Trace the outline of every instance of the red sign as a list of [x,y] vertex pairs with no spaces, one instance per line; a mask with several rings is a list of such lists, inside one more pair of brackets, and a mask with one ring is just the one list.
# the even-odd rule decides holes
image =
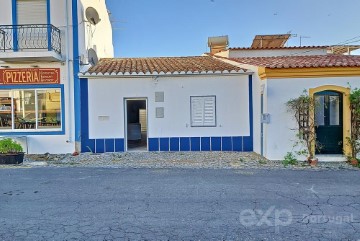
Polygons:
[[14,85],[19,84],[17,85],[36,84],[60,84],[60,68],[25,68],[23,69],[0,69],[0,85]]

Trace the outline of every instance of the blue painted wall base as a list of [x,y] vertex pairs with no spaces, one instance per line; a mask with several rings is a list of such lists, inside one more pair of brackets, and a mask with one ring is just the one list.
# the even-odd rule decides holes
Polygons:
[[148,143],[149,151],[155,152],[160,151],[224,151],[228,151],[249,152],[253,151],[252,140],[251,136],[228,136],[224,137],[173,137],[163,138],[165,137],[157,138],[149,138]]
[[[224,151],[247,152],[253,151],[252,146],[252,138],[245,136],[229,136],[225,137],[190,137],[148,138],[148,148],[150,152],[162,152],[196,151]],[[115,139],[89,139],[82,143],[82,152],[92,152],[96,153],[115,152],[125,152],[125,140],[120,138],[119,139],[113,138]]]

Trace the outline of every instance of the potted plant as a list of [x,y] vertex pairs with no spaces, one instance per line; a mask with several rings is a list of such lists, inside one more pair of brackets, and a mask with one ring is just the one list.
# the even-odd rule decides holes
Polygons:
[[4,139],[0,140],[0,164],[18,164],[22,163],[24,158],[24,154],[22,146],[20,144],[9,138]]
[[315,104],[316,104],[313,98],[311,98],[307,93],[305,89],[303,94],[296,98],[290,100],[286,103],[287,109],[294,117],[296,121],[298,127],[297,129],[298,133],[297,134],[298,140],[295,145],[298,145],[305,148],[297,153],[300,155],[307,155],[307,160],[311,166],[315,166],[318,164],[318,160],[315,156],[315,148],[319,148],[319,145],[316,145],[316,133],[315,128],[316,126],[314,114]]

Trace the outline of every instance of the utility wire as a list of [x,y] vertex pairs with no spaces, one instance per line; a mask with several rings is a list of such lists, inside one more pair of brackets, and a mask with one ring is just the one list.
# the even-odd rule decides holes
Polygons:
[[[340,45],[344,45],[352,43],[360,42],[360,35],[355,37],[354,37],[338,43],[337,44],[329,45],[329,47],[335,47]],[[289,55],[282,55],[285,56],[293,56],[300,55],[306,53],[312,52],[316,50],[313,49],[312,50],[308,50],[294,53]]]

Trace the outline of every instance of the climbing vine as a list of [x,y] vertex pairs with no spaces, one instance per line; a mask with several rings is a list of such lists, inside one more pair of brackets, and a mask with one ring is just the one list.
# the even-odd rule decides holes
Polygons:
[[351,156],[354,160],[360,152],[360,89],[356,88],[351,91],[349,98],[350,99],[351,119],[351,134],[349,139],[348,137],[348,144],[350,145],[352,152]]
[[305,90],[302,95],[294,99],[290,99],[286,104],[288,112],[292,113],[297,122],[298,128],[298,136],[301,143],[305,144],[306,148],[306,153],[311,160],[315,156],[313,145],[316,141],[315,122],[314,116],[315,102],[313,98],[309,96]]

